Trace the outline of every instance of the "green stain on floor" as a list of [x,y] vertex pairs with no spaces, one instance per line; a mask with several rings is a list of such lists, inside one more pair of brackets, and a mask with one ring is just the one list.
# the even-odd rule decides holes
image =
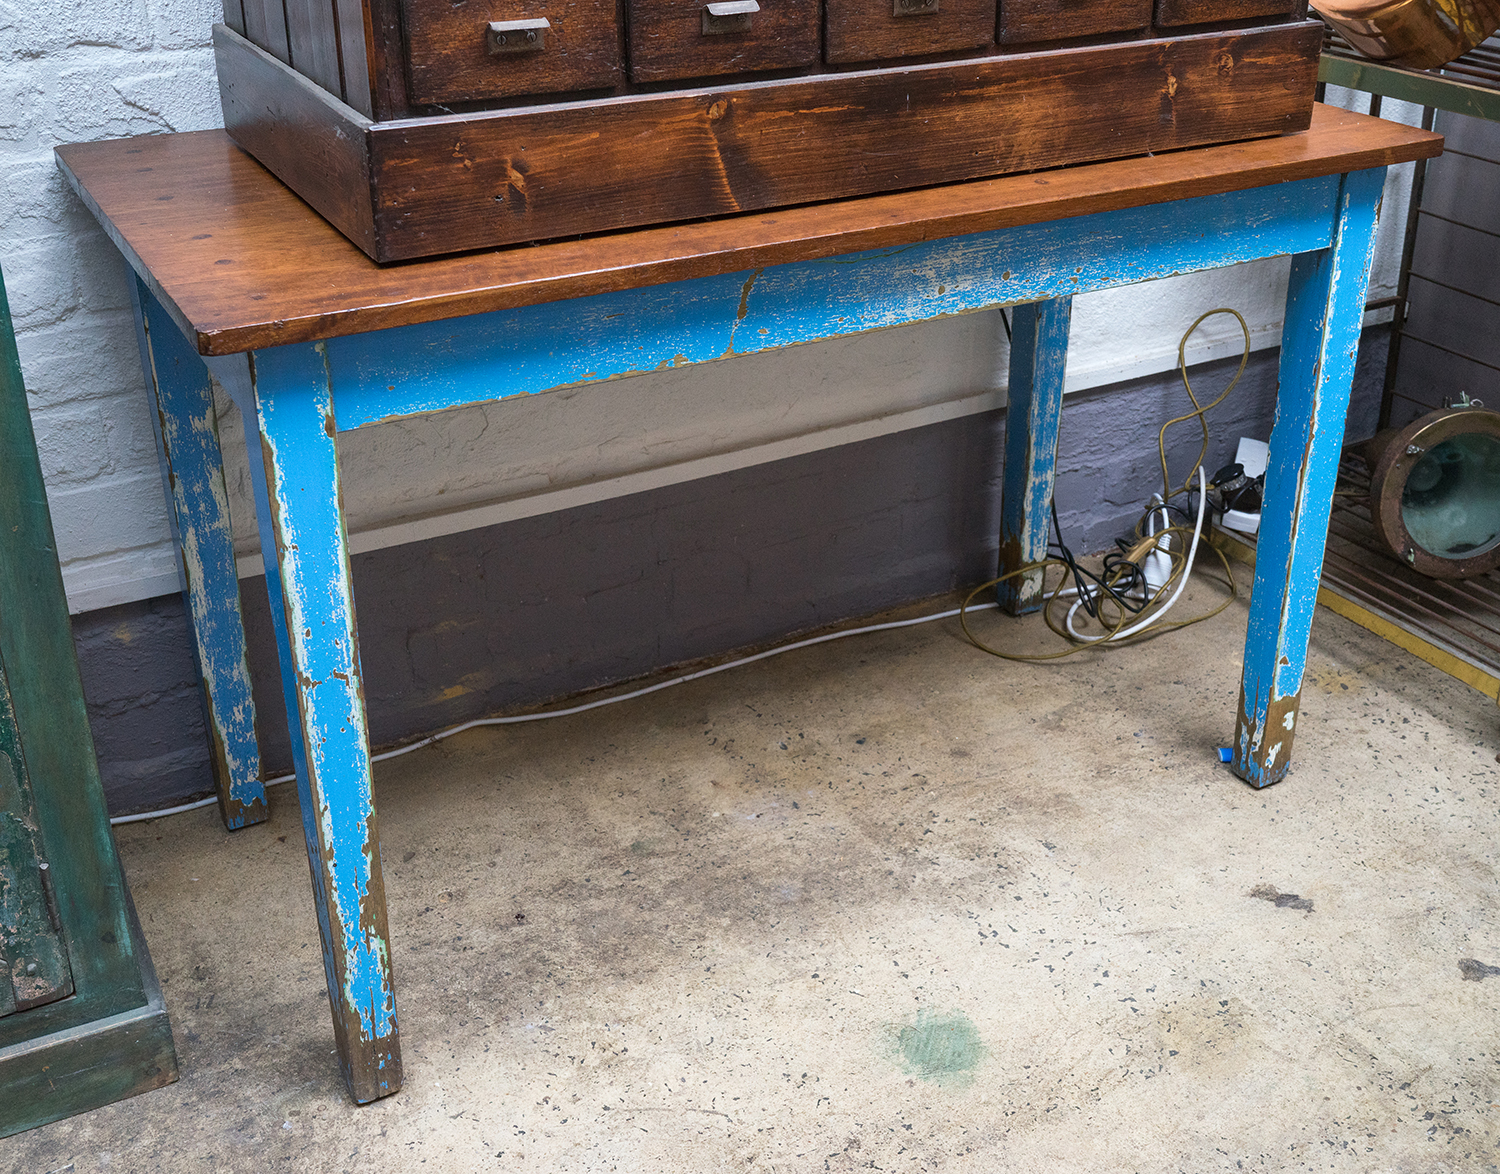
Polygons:
[[923,1009],[916,1019],[898,1030],[897,1041],[906,1073],[940,1084],[961,1086],[971,1084],[974,1078],[973,1071],[985,1054],[986,1050],[973,1023],[961,1013],[938,1014]]

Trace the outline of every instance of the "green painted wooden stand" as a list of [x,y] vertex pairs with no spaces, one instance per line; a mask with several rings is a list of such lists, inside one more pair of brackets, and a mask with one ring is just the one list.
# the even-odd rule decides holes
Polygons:
[[172,1082],[177,1078],[177,1064],[165,1007],[130,901],[113,840],[87,718],[54,540],[3,283],[0,278],[0,968],[0,1136],[6,1136]]

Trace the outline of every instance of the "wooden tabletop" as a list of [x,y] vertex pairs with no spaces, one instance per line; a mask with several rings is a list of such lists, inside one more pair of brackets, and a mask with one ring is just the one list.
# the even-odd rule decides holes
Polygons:
[[844,201],[384,266],[376,265],[218,130],[60,146],[56,154],[69,180],[135,269],[205,355],[221,355],[648,285],[1237,190],[1436,156],[1443,147],[1438,134],[1318,105],[1309,131],[1272,138]]

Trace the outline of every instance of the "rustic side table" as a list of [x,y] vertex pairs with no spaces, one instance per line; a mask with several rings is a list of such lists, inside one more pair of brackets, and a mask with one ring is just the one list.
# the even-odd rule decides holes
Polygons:
[[1280,394],[1244,663],[1233,770],[1257,787],[1277,781],[1287,770],[1385,167],[1440,152],[1440,136],[1320,106],[1307,133],[912,192],[378,268],[217,131],[61,147],[61,167],[133,268],[143,356],[161,408],[162,439],[215,740],[221,804],[231,827],[265,817],[209,372],[243,409],[337,1042],[351,1094],[361,1103],[397,1091],[401,1071],[381,865],[335,447],[337,432],[393,418],[1004,305],[1015,305],[1001,549],[1014,564],[1044,554],[1072,294],[1276,255],[1293,256],[1282,349]]

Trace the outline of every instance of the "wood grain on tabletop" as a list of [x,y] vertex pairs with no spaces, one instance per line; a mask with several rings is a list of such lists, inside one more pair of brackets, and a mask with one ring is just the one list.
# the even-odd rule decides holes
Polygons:
[[136,269],[167,304],[204,354],[225,354],[671,281],[1113,210],[1433,157],[1441,152],[1441,135],[1318,105],[1309,131],[1284,136],[887,195],[378,267],[218,130],[61,146],[57,153],[76,188]]

